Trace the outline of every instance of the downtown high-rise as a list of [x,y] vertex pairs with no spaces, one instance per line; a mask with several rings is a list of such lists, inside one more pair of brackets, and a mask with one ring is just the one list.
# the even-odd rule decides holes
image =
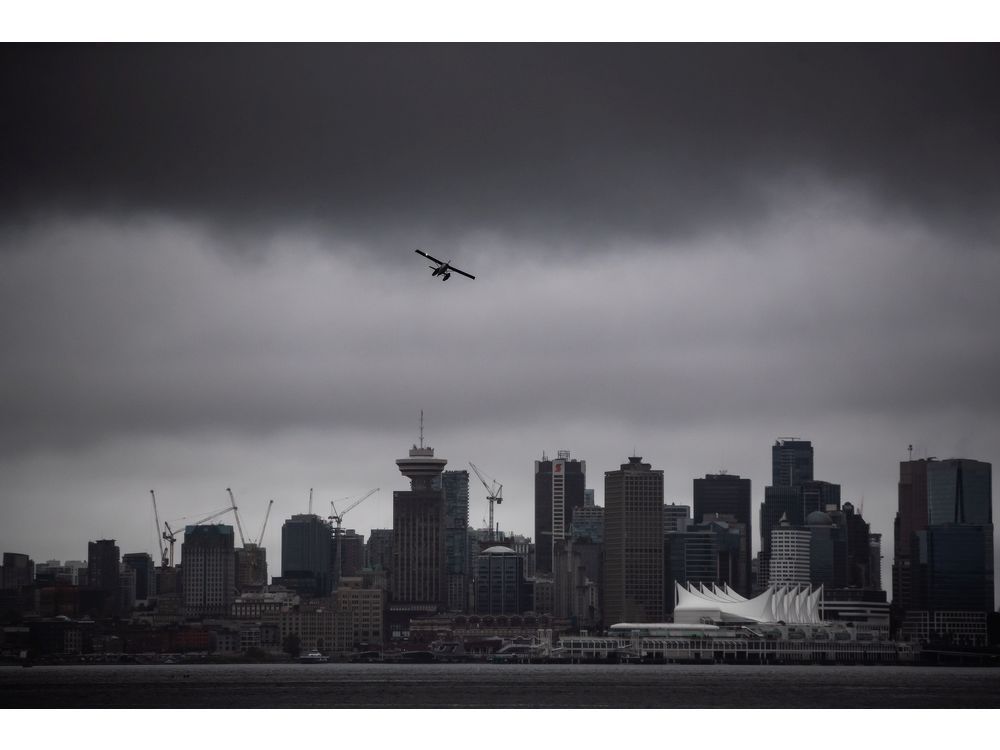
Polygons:
[[654,469],[639,457],[632,456],[618,470],[605,472],[604,588],[604,622],[606,626],[623,622],[662,622],[664,611],[663,517],[664,471]]
[[420,445],[413,445],[407,457],[396,460],[399,471],[410,480],[411,488],[407,491],[393,491],[393,558],[391,576],[391,608],[398,614],[430,614],[448,609],[447,547],[446,542],[446,494],[440,479],[448,460],[435,457],[433,448],[424,445],[422,435]]
[[568,538],[574,509],[585,506],[586,462],[571,458],[569,451],[559,450],[555,459],[544,458],[535,461],[535,574],[549,576],[553,573],[553,554],[555,542],[562,541]]
[[750,597],[752,586],[751,568],[752,558],[751,548],[752,530],[751,497],[751,479],[731,474],[720,473],[707,475],[693,480],[694,524],[702,524],[716,519],[726,520],[739,526],[740,538],[736,576],[734,580],[721,581],[728,584],[743,596]]

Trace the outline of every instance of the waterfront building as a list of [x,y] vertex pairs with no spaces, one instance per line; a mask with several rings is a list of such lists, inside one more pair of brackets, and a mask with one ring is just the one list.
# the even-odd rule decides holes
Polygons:
[[742,563],[748,541],[745,526],[729,515],[714,514],[705,516],[707,522],[688,526],[685,531],[668,533],[664,539],[664,603],[666,612],[672,611],[674,604],[675,583],[710,584],[727,585],[739,590],[747,588],[746,573]]
[[896,546],[893,565],[893,614],[904,638],[939,641],[968,646],[985,643],[985,618],[994,611],[994,553],[992,513],[991,464],[967,459],[930,459],[900,462],[899,505],[894,526]]
[[725,623],[820,624],[819,602],[823,592],[822,587],[814,589],[807,584],[783,584],[770,586],[765,592],[751,599],[743,597],[730,587],[699,584],[677,584],[674,622],[678,624],[691,624],[710,623],[718,625]]
[[445,494],[445,549],[447,574],[447,607],[449,611],[466,612],[468,608],[468,588],[470,573],[468,562],[469,484],[469,473],[465,470],[443,471],[440,481]]
[[839,510],[841,506],[840,485],[824,481],[814,480],[799,485],[800,496],[802,505],[802,517],[807,518],[810,513],[817,511],[828,512],[834,510]]
[[992,484],[990,463],[967,459],[947,459],[927,462],[927,523],[935,525],[948,524],[992,524]]
[[391,568],[393,529],[371,529],[366,546],[366,567],[375,570],[387,571]]
[[247,543],[242,547],[235,550],[236,562],[237,589],[240,591],[259,590],[268,584],[266,549],[254,543]]
[[810,584],[811,560],[811,534],[809,530],[799,526],[792,525],[784,516],[778,526],[771,531],[771,555],[769,567],[769,586],[792,584],[797,585]]
[[879,533],[870,533],[868,538],[869,554],[868,574],[870,583],[867,587],[876,590],[882,590],[882,575],[881,570],[882,562],[881,541],[882,535]]
[[272,590],[265,592],[248,592],[239,594],[234,600],[231,606],[230,614],[232,618],[243,620],[254,620],[266,623],[277,623],[280,618],[280,614],[301,603],[299,595],[289,590]]
[[105,617],[121,612],[119,591],[120,583],[120,550],[113,539],[106,539],[88,543],[88,584],[90,588],[103,592],[105,604],[101,608],[100,614]]
[[569,451],[559,450],[555,459],[550,460],[544,454],[541,460],[535,461],[535,574],[540,575],[550,575],[553,569],[553,543],[567,538],[574,508],[585,505],[586,462],[571,458]]
[[508,615],[521,614],[533,608],[533,592],[524,575],[524,559],[509,547],[495,545],[482,551],[478,558],[478,568],[476,580],[475,613],[481,615]]
[[279,614],[279,629],[281,642],[285,643],[289,636],[295,635],[299,640],[300,651],[304,654],[314,650],[326,655],[342,656],[353,652],[354,637],[353,622],[351,612],[339,610],[336,598],[330,597],[312,599]]
[[327,596],[332,588],[333,559],[332,554],[332,530],[329,521],[314,514],[296,514],[284,522],[282,527],[281,570],[281,583],[294,589],[305,596]]
[[18,590],[33,583],[35,576],[35,563],[27,554],[4,552],[2,570],[0,574],[0,589],[7,590]]
[[545,576],[537,576],[531,579],[532,604],[531,611],[538,615],[550,615],[554,612],[555,604],[555,582],[551,575]]
[[118,596],[117,607],[119,612],[126,614],[130,612],[135,605],[136,601],[136,595],[137,571],[123,562],[119,565],[119,584],[117,590]]
[[592,541],[586,536],[566,540],[555,545],[555,557],[556,567],[553,573],[553,614],[560,618],[569,618],[582,627],[597,627],[601,621],[601,603],[603,560],[603,545]]
[[807,441],[796,438],[778,438],[772,447],[772,480],[771,485],[775,487],[796,487],[802,484],[813,480],[813,469],[814,453],[811,441]]
[[233,527],[224,524],[186,526],[181,551],[184,609],[188,617],[201,617],[213,615],[228,615],[235,595],[235,559]]
[[663,529],[664,535],[675,532],[683,532],[689,527],[692,521],[691,514],[691,507],[687,505],[671,503],[667,504],[663,504]]
[[587,539],[596,544],[602,544],[604,536],[604,510],[602,506],[591,505],[573,508],[569,535],[568,539]]
[[813,511],[807,516],[805,527],[810,534],[809,547],[809,582],[815,585],[823,585],[829,588],[845,588],[848,584],[847,545],[847,531],[845,526],[835,522],[834,515],[842,520],[843,514],[837,511],[833,514],[820,511]]
[[904,620],[906,611],[923,609],[918,577],[919,557],[916,553],[916,534],[926,529],[928,523],[927,466],[934,459],[919,459],[899,462],[898,507],[894,522],[894,552],[892,569],[893,585],[893,599],[892,604],[895,618],[899,621]]
[[664,609],[663,566],[663,470],[655,470],[639,457],[633,456],[617,470],[605,472],[605,558],[604,577],[605,594],[603,604],[606,623],[657,621],[662,620]]
[[134,600],[148,600],[156,595],[156,576],[154,560],[149,553],[128,553],[123,556],[122,564],[135,571],[135,585]]
[[448,602],[446,543],[445,493],[441,485],[441,475],[447,462],[445,458],[435,458],[433,448],[424,445],[421,429],[420,446],[413,445],[407,457],[396,460],[400,472],[411,481],[411,490],[393,492],[393,557],[391,582],[392,606],[398,613],[429,614],[446,610]]
[[384,639],[384,620],[386,592],[382,587],[367,587],[362,576],[350,577],[343,577],[336,593],[338,607],[340,611],[349,613],[352,630],[352,646],[359,647],[366,645],[381,645]]
[[[336,562],[336,555],[340,556],[341,570],[340,577],[355,577],[365,565],[365,539],[363,534],[358,534],[355,529],[341,529],[338,536],[334,528],[334,547],[332,553],[334,562]],[[335,581],[334,586],[340,586],[339,581]],[[334,565],[334,574],[336,571],[336,565]]]
[[744,596],[750,596],[752,586],[751,569],[751,546],[752,526],[751,503],[751,479],[725,473],[706,474],[704,478],[695,478],[693,484],[694,524],[706,523],[706,518],[717,516],[730,516],[735,522],[743,525],[743,545],[739,552],[737,564],[741,570],[733,585]]
[[853,588],[839,589],[824,588],[823,595],[820,599],[819,608],[820,619],[825,622],[838,622],[848,624],[860,638],[866,634],[873,639],[885,641],[890,639],[890,606],[887,600],[886,592],[877,590]]

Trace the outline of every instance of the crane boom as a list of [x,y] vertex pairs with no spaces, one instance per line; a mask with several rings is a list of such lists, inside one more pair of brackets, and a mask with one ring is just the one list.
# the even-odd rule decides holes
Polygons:
[[168,522],[164,522],[164,526],[166,530],[162,533],[162,538],[169,542],[169,567],[174,568],[174,546],[176,539],[176,534],[171,528]]
[[264,520],[260,532],[259,536],[256,542],[257,546],[260,546],[268,520],[272,505],[273,505],[274,501],[275,500],[271,499],[268,504],[265,515]]
[[355,507],[368,498],[381,488],[374,488],[368,492],[363,496],[357,500],[341,513],[341,517]]
[[159,521],[154,489],[153,491],[151,488],[150,492],[152,499],[158,546],[160,557],[161,567],[166,567],[168,559],[161,535],[160,521]]
[[334,513],[328,519],[336,521],[336,526],[334,532],[334,536],[336,544],[335,557],[335,580],[338,586],[340,581],[342,564],[341,559],[342,555],[340,539],[342,522],[343,517],[351,510],[379,490],[381,488],[374,488],[354,502],[343,511],[338,513],[335,505],[335,501],[331,501],[331,507]]
[[246,544],[240,519],[232,490],[230,488],[226,488],[236,520],[237,526],[242,544],[245,548]]
[[489,503],[489,540],[495,541],[494,518],[494,503],[502,503],[502,485],[495,480],[492,480],[492,487],[488,485],[482,472],[471,462],[468,463],[480,480],[487,492],[487,499]]

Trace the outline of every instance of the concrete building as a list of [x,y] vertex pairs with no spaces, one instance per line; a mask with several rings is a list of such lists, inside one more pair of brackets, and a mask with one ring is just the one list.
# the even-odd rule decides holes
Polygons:
[[555,459],[550,460],[544,454],[541,460],[535,461],[535,575],[550,575],[553,569],[553,543],[567,538],[574,508],[581,507],[585,505],[586,462],[571,458],[569,451],[559,450]]
[[994,611],[994,552],[992,514],[991,464],[967,459],[929,459],[900,462],[899,503],[894,526],[896,547],[893,566],[893,616],[904,638],[939,641],[968,645],[984,644],[986,616]]
[[814,510],[807,516],[805,526],[810,535],[810,557],[809,580],[813,585],[839,589],[848,587],[847,542],[847,528],[834,520],[834,515],[838,516],[839,521],[843,519],[843,513],[832,514]]
[[813,480],[814,465],[814,453],[811,441],[802,440],[798,438],[778,438],[772,447],[772,480],[771,485],[775,487],[794,487]]
[[353,652],[354,636],[352,614],[348,611],[340,610],[336,599],[332,597],[315,598],[283,612],[279,616],[280,637],[283,644],[290,635],[298,637],[301,654],[316,650],[325,655],[342,656]]
[[101,610],[101,615],[108,616],[121,612],[120,601],[120,551],[114,540],[99,540],[88,543],[88,586],[105,594],[105,604]]
[[771,554],[769,570],[769,586],[789,584],[809,584],[811,568],[811,543],[812,535],[810,531],[800,526],[794,526],[784,517],[777,527],[771,530]]
[[664,535],[671,533],[685,531],[692,522],[691,513],[691,506],[673,503],[667,504],[665,503],[663,507],[663,515],[664,519],[663,528]]
[[695,478],[693,485],[694,523],[700,524],[716,515],[729,516],[744,527],[743,538],[744,542],[737,563],[741,571],[737,581],[731,584],[742,596],[750,596],[752,587],[751,562],[752,515],[751,510],[751,480],[727,473],[706,474],[704,478]]
[[396,463],[401,473],[410,480],[411,490],[393,492],[393,557],[391,581],[391,606],[394,611],[411,616],[447,611],[448,602],[446,542],[445,493],[441,485],[441,475],[447,462],[445,458],[435,458],[433,448],[424,445],[421,431],[420,446],[414,445],[406,458],[397,459]]
[[235,556],[233,527],[225,524],[185,526],[185,534],[181,550],[182,559],[183,593],[184,610],[188,617],[223,616],[228,614],[235,596]]
[[604,507],[594,505],[586,506],[574,508],[572,512],[572,519],[568,536],[569,539],[587,539],[596,544],[602,544],[604,537]]
[[674,604],[675,584],[720,585],[734,587],[746,585],[746,573],[742,565],[748,540],[745,527],[731,516],[714,514],[705,516],[706,522],[687,526],[685,530],[666,534],[664,538],[664,595],[665,611],[672,611]]
[[391,568],[393,529],[371,529],[366,546],[366,567],[375,570],[387,571]]
[[927,476],[927,523],[931,525],[954,524],[992,524],[992,483],[990,463],[967,459],[947,459],[939,461],[931,461],[926,464]]
[[524,559],[512,549],[499,545],[494,545],[482,551],[478,558],[478,568],[476,580],[475,613],[481,615],[510,615],[521,614],[531,610],[533,606],[532,596],[533,592],[524,575]]
[[7,590],[16,590],[33,583],[35,576],[35,562],[26,554],[4,552],[3,557],[3,565],[0,574],[0,589]]
[[366,646],[382,646],[385,634],[385,614],[386,592],[383,588],[365,587],[362,576],[352,577],[344,576],[336,593],[338,609],[350,615],[352,630],[352,647],[359,648]]
[[892,571],[893,583],[893,594],[892,609],[897,622],[902,622],[907,611],[925,609],[920,594],[920,583],[916,575],[920,560],[916,552],[916,534],[926,529],[928,523],[927,466],[932,459],[919,459],[899,462],[898,507],[894,522],[894,551]]
[[468,612],[468,590],[470,575],[468,567],[468,544],[467,531],[469,523],[469,475],[466,470],[444,471],[440,480],[445,494],[445,549],[447,573],[447,609],[453,612]]
[[269,583],[268,575],[266,549],[256,544],[247,543],[242,547],[236,550],[236,560],[237,590],[242,591],[260,590]]
[[281,572],[282,585],[291,587],[304,596],[326,597],[332,589],[333,554],[332,531],[329,521],[314,514],[295,514],[282,525]]
[[146,600],[152,598],[156,595],[156,573],[153,558],[147,553],[128,553],[122,557],[122,564],[135,571],[135,585],[134,600]]
[[663,472],[634,456],[618,470],[605,472],[605,499],[604,612],[606,625],[622,622],[653,622],[662,620],[664,610],[663,561]]
[[557,543],[555,547],[556,568],[553,573],[553,614],[559,618],[567,618],[580,627],[597,627],[601,622],[601,603],[603,564],[603,544],[592,542],[586,535]]
[[[336,556],[340,555],[341,570],[340,577],[356,577],[365,566],[365,557],[366,551],[364,535],[357,533],[355,529],[341,529],[339,536],[334,528],[333,549],[333,558],[336,562]],[[334,581],[334,587],[339,586],[339,581]]]

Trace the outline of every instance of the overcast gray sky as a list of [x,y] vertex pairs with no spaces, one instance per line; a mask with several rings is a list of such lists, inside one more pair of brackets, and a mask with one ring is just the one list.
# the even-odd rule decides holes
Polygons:
[[[532,535],[533,460],[562,448],[587,461],[588,482],[603,503],[603,475],[636,451],[665,472],[667,501],[690,503],[693,478],[722,469],[752,478],[755,505],[770,480],[770,446],[779,435],[813,440],[817,478],[836,482],[882,536],[888,588],[899,461],[914,454],[994,460],[999,454],[1000,184],[1000,48],[994,45],[935,46],[617,46],[29,47],[0,47],[0,336],[4,346],[0,381],[0,551],[28,552],[36,560],[85,558],[89,539],[116,538],[124,552],[156,550],[149,489],[156,488],[162,520],[223,509],[232,486],[249,536],[257,536],[268,498],[276,500],[265,538],[272,574],[280,573],[280,521],[305,509],[313,486],[316,511],[327,513],[330,499],[383,490],[349,513],[344,524],[362,531],[391,525],[391,491],[408,487],[393,463],[417,440],[419,411],[425,411],[425,440],[457,470],[472,461],[505,485],[500,527]],[[414,247],[451,261],[478,279],[433,280]],[[470,521],[479,526],[486,515],[485,490],[472,485]]]

